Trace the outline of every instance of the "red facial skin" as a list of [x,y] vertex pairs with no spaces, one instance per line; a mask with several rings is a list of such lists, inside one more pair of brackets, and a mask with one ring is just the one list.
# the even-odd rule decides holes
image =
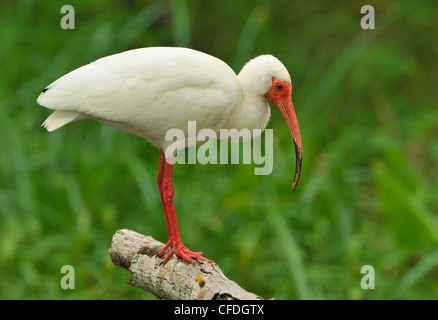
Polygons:
[[292,190],[295,190],[298,184],[300,176],[301,171],[302,157],[302,147],[301,136],[297,119],[291,97],[292,91],[292,85],[285,81],[274,78],[272,78],[272,86],[269,92],[266,93],[266,97],[274,104],[279,108],[282,114],[286,121],[294,141],[295,146],[296,158],[296,163],[295,174],[292,186]]

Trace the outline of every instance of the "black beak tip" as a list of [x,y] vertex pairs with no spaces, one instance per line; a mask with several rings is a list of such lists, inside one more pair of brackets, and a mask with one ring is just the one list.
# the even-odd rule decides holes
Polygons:
[[298,178],[294,179],[292,186],[292,191],[295,191],[298,185],[299,179],[299,175]]
[[302,153],[300,149],[299,151],[297,144],[295,144],[296,161],[295,174],[292,186],[292,191],[295,191],[298,185],[300,179],[302,162]]

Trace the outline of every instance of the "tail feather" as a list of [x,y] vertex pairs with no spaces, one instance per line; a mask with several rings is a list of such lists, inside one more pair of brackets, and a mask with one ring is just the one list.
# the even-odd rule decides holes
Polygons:
[[76,120],[83,115],[82,113],[73,111],[63,110],[57,110],[51,114],[44,122],[42,125],[44,127],[50,132],[55,130],[67,124]]

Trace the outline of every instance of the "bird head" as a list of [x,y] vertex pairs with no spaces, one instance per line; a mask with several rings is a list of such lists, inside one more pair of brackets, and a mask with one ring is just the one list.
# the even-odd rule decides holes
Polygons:
[[278,107],[286,121],[294,141],[296,156],[296,163],[294,179],[291,190],[295,190],[298,184],[301,172],[302,156],[302,145],[300,131],[291,96],[292,94],[292,84],[290,75],[284,65],[275,57],[271,55],[261,55],[249,61],[243,68],[239,74],[239,79],[241,83],[250,83],[254,85],[254,92],[266,97],[270,101]]

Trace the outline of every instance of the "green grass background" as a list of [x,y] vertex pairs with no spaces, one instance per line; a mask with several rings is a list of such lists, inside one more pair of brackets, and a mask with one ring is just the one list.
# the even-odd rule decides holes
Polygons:
[[[228,276],[246,289],[267,298],[290,299],[438,299],[438,121],[437,6],[436,1],[240,1],[97,1],[74,0],[69,2],[25,0],[0,2],[0,299],[155,299],[152,295],[123,283],[130,274],[111,263],[107,252],[113,234],[117,229],[130,228],[165,242],[167,238],[166,227],[156,184],[159,151],[139,138],[89,120],[75,123],[50,134],[39,126],[51,112],[37,105],[36,98],[44,87],[67,72],[103,56],[138,47],[155,46],[188,46],[224,59],[237,73],[247,60],[259,54],[270,53],[278,57],[290,71],[294,86],[293,99],[301,129],[304,153],[302,177],[297,191],[291,192],[294,163],[294,148],[286,124],[274,106],[268,128],[274,128],[274,170],[269,176],[254,176],[254,165],[177,165],[174,171],[175,201],[183,240],[187,246],[216,261]],[[363,4],[373,5],[376,12],[376,30],[362,30],[360,9]],[[71,4],[75,9],[75,30],[63,30],[60,26],[62,4]],[[63,290],[60,286],[62,265],[72,265],[75,269],[75,290]],[[375,290],[363,290],[360,286],[362,265],[372,265],[375,269]]]

